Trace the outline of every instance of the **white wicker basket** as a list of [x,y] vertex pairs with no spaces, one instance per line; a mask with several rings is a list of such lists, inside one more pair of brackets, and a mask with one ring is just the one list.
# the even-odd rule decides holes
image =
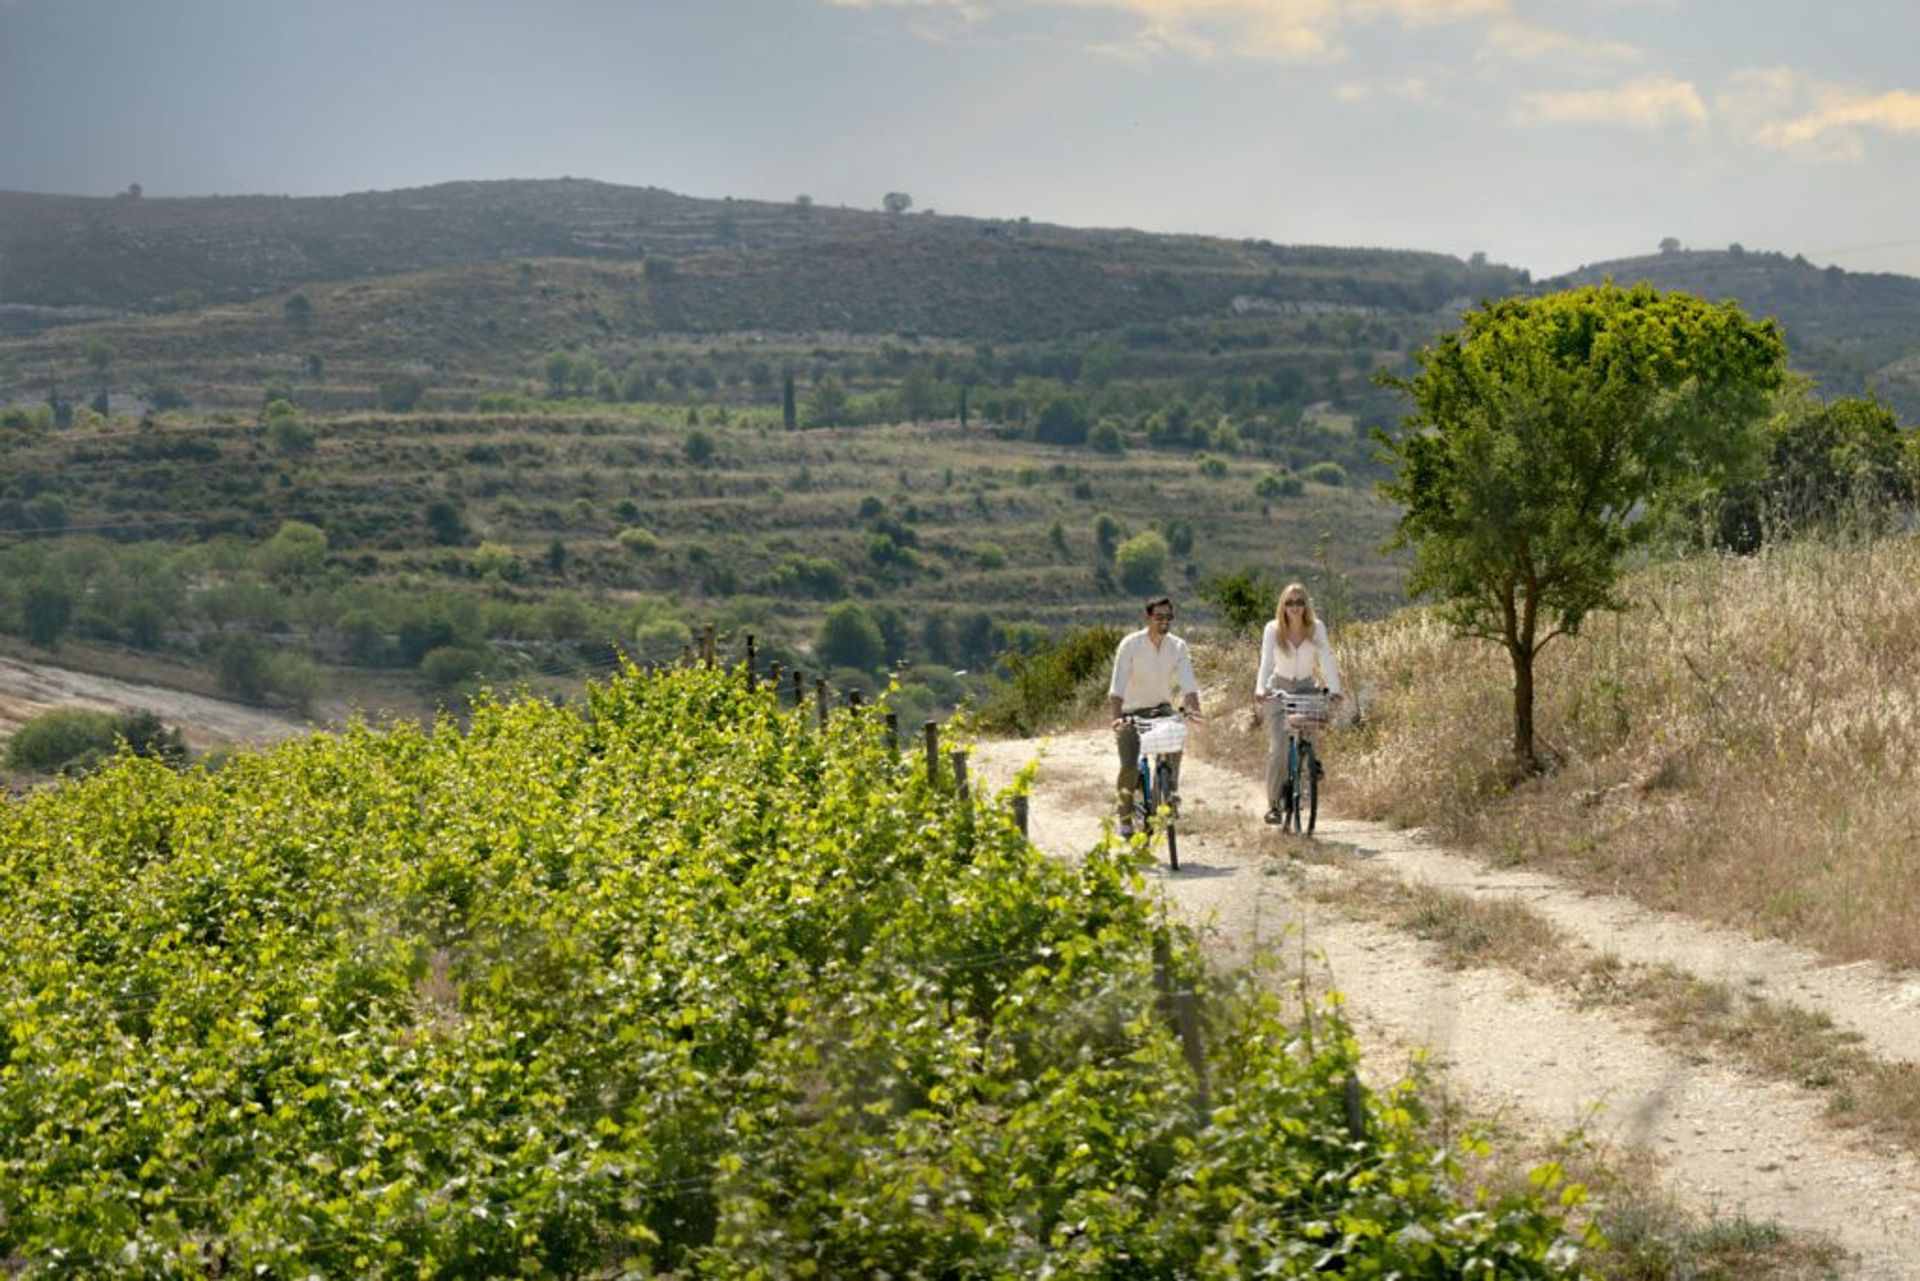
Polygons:
[[1189,727],[1183,717],[1173,716],[1140,722],[1139,740],[1141,753],[1152,755],[1169,754],[1184,751]]

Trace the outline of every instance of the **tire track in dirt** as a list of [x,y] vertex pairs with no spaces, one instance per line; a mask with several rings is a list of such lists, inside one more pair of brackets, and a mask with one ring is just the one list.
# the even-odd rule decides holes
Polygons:
[[[1279,857],[1279,837],[1260,822],[1260,784],[1207,763],[1203,726],[1183,769],[1182,871],[1170,875],[1160,863],[1153,879],[1226,964],[1243,963],[1262,945],[1323,956],[1375,1063],[1392,1063],[1416,1049],[1430,1053],[1448,1090],[1549,1136],[1580,1128],[1606,1145],[1643,1147],[1656,1157],[1664,1184],[1684,1200],[1723,1216],[1737,1213],[1835,1240],[1856,1257],[1848,1275],[1875,1279],[1920,1277],[1920,1160],[1824,1122],[1824,1102],[1814,1092],[1748,1076],[1721,1063],[1693,1061],[1662,1046],[1648,1025],[1627,1013],[1580,1006],[1565,994],[1497,969],[1449,970],[1419,940],[1384,927],[1354,921],[1304,895]],[[1548,878],[1494,869],[1376,825],[1328,821],[1325,836],[1405,878],[1475,893],[1520,895],[1586,945],[1636,961],[1663,960],[1707,978],[1744,983],[1823,1010],[1862,1033],[1886,1015],[1870,1044],[1886,1057],[1913,1058],[1906,1014],[1916,1003],[1901,982],[1865,967],[1825,967],[1796,951],[1570,889]],[[1029,823],[1036,846],[1071,859],[1097,841],[1112,806],[1113,753],[1110,737],[1098,732],[978,745],[982,776],[997,787],[1038,756]],[[1304,877],[1346,875],[1336,868],[1301,867]]]

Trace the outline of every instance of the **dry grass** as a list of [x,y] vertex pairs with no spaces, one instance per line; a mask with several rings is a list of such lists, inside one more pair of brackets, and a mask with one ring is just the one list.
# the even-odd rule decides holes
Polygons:
[[1913,785],[1920,747],[1920,539],[1904,536],[1862,545],[1795,544],[1751,558],[1705,557],[1651,566],[1626,581],[1627,613],[1594,619],[1580,637],[1555,641],[1540,657],[1537,724],[1557,767],[1546,776],[1516,781],[1507,768],[1511,718],[1510,671],[1494,646],[1455,639],[1425,610],[1346,629],[1336,640],[1366,715],[1338,741],[1340,805],[1371,817],[1427,827],[1443,839],[1662,907],[1793,940],[1841,960],[1872,958],[1903,968],[1920,965],[1920,796]]

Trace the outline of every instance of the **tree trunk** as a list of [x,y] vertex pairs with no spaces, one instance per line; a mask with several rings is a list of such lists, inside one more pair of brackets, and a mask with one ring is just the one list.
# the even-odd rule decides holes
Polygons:
[[1539,764],[1535,750],[1534,729],[1534,685],[1533,672],[1534,654],[1531,645],[1522,644],[1509,646],[1514,672],[1514,699],[1513,708],[1514,754],[1517,765],[1528,773],[1538,772]]

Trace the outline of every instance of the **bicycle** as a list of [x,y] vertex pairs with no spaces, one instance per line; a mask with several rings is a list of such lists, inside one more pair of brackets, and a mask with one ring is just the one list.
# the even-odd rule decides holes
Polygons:
[[1131,715],[1124,718],[1139,736],[1139,755],[1136,768],[1136,783],[1132,801],[1135,830],[1150,837],[1155,816],[1164,806],[1166,815],[1163,826],[1170,870],[1179,871],[1177,843],[1175,767],[1168,757],[1185,750],[1188,712],[1179,711],[1163,715]]
[[1273,695],[1281,701],[1281,712],[1288,730],[1288,772],[1282,795],[1281,830],[1312,835],[1317,820],[1319,771],[1314,743],[1305,731],[1327,725],[1331,716],[1331,700],[1326,690],[1309,690],[1295,693],[1280,692]]

